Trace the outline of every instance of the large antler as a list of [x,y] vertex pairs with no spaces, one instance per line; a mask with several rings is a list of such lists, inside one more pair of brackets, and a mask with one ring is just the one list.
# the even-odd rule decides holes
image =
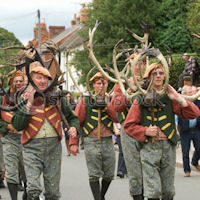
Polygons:
[[142,48],[146,49],[148,45],[149,31],[149,25],[144,23],[143,24],[139,21],[140,26],[144,29],[144,36],[142,37],[139,36],[130,30],[131,29],[126,28],[127,31],[137,40],[141,42]]
[[99,70],[103,75],[104,76],[109,80],[115,83],[119,82],[118,81],[117,79],[113,78],[110,76],[105,72],[96,58],[93,52],[93,40],[94,34],[97,28],[100,23],[99,21],[99,24],[97,20],[96,23],[93,29],[92,28],[92,32],[90,28],[89,30],[89,47],[88,45],[89,51],[89,57],[93,62],[94,64]]
[[169,71],[168,64],[165,58],[159,50],[160,49],[150,48],[152,49],[148,48],[147,49],[137,55],[136,55],[135,59],[130,61],[131,63],[132,71],[132,75],[135,83],[139,91],[143,94],[147,94],[148,90],[145,90],[141,88],[140,84],[139,84],[134,72],[138,61],[141,57],[143,55],[153,56],[157,57],[157,58],[162,64],[165,75],[165,82],[162,90],[158,92],[157,93],[161,95],[162,94],[166,93],[167,87],[169,80]]
[[170,67],[172,64],[172,52],[171,48],[167,45],[165,43],[165,45],[167,48],[167,50],[166,50],[169,55],[168,64]]
[[200,39],[200,33],[195,34],[194,32],[192,35]]
[[[122,92],[127,98],[132,98],[133,96],[134,95],[129,95],[125,89],[124,84],[123,86],[123,82],[121,78],[123,78],[128,86],[133,90],[131,91],[135,91],[136,89],[133,85],[129,84],[129,81],[127,77],[129,73],[129,64],[130,64],[128,61],[124,68],[121,72],[118,71],[117,64],[117,59],[119,56],[119,54],[117,54],[117,49],[119,45],[122,41],[121,39],[114,47],[113,52],[113,65],[115,73],[115,75],[117,79]],[[137,93],[133,94],[136,95],[136,94]],[[126,70],[126,74],[125,72]]]
[[68,58],[69,56],[69,52],[68,50],[66,57],[67,58],[66,62],[66,66],[69,73],[70,77],[74,84],[77,89],[82,96],[83,94],[83,93],[77,83],[75,79],[71,70]]
[[[127,32],[131,34],[135,39],[141,42],[141,45],[142,49],[141,51],[145,49],[147,48],[149,44],[148,45],[149,31],[149,24],[147,23],[141,22],[138,18],[138,22],[141,27],[144,31],[144,36],[142,37],[139,36],[135,33],[130,30],[131,29],[126,28]],[[147,55],[146,60],[146,66],[150,65],[149,64],[149,60]],[[139,50],[138,51],[139,53]]]

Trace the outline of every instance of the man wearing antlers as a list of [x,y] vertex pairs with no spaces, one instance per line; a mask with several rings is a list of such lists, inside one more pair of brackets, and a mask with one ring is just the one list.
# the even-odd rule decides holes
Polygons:
[[[75,110],[80,122],[81,133],[84,137],[84,149],[88,171],[89,177],[89,183],[95,200],[105,200],[105,195],[114,176],[115,166],[115,154],[112,136],[114,132],[113,127],[113,121],[117,121],[114,110],[108,102],[108,96],[106,93],[108,85],[108,82],[99,71],[89,80],[92,82],[95,94],[95,98],[90,97],[90,96],[82,98],[78,104]],[[100,188],[99,178],[103,178],[102,179]]]
[[[12,126],[11,121],[12,117],[14,113],[12,112],[5,111],[1,110],[0,115],[0,132],[5,136],[1,138],[3,146],[3,152],[6,171],[6,172],[5,176],[9,192],[12,200],[17,200],[18,190],[18,186],[20,181],[19,174],[21,173],[24,184],[25,190],[23,197],[23,200],[27,199],[26,198],[26,179],[24,171],[24,167],[22,153],[21,136],[21,132],[16,131],[16,129]],[[9,107],[14,105],[15,101],[15,97],[16,93],[23,89],[24,85],[25,78],[24,74],[20,71],[15,72],[9,76],[8,84],[10,88],[8,92],[4,96],[0,96],[0,103],[2,106]],[[23,167],[19,168],[19,165]]]
[[[129,190],[130,194],[134,200],[143,200],[143,192],[142,173],[142,169],[140,159],[140,150],[143,144],[135,139],[131,138],[125,133],[124,128],[124,122],[128,113],[130,109],[131,103],[123,94],[120,88],[119,84],[116,84],[114,88],[114,94],[111,103],[112,103],[114,108],[117,113],[117,118],[119,122],[121,125],[121,138],[122,148],[128,174],[129,184]],[[127,92],[129,93],[132,91],[128,87]],[[133,81],[131,77],[130,82],[130,84],[133,84]]]
[[[190,102],[186,100],[170,85],[167,86],[167,93],[161,96],[157,93],[162,90],[164,82],[165,76],[162,65],[157,63],[152,63],[147,69],[143,77],[153,82],[150,87],[150,93],[145,96],[141,95],[135,99],[125,120],[124,127],[125,132],[131,137],[132,137],[143,143],[140,153],[142,168],[144,196],[152,200],[172,200],[175,194],[174,181],[176,154],[177,135],[175,126],[174,113],[184,119],[192,119],[198,117],[200,114],[199,108]],[[147,97],[152,93],[152,98]]]
[[23,151],[25,170],[27,178],[27,188],[28,200],[39,200],[39,196],[42,191],[42,188],[40,184],[40,177],[43,172],[45,193],[44,194],[46,200],[59,200],[61,195],[59,189],[61,170],[61,156],[62,152],[61,141],[62,135],[61,118],[61,114],[56,106],[59,105],[66,119],[68,120],[70,127],[68,131],[70,138],[69,144],[71,153],[75,155],[78,151],[78,142],[77,131],[79,124],[78,118],[73,113],[69,107],[64,97],[62,97],[56,101],[56,105],[52,104],[43,91],[47,88],[49,83],[52,79],[50,72],[45,68],[41,66],[39,62],[35,62],[35,68],[31,68],[30,74],[34,83],[42,95],[38,94],[35,89],[32,90],[24,95],[28,100],[26,106],[16,112],[12,119],[12,125],[17,131],[23,130],[21,141],[23,145]]

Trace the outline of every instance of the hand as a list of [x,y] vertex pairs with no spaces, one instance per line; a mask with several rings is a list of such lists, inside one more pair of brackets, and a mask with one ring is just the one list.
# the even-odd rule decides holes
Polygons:
[[115,135],[118,136],[120,135],[120,129],[116,128],[115,131]]
[[68,134],[71,138],[75,138],[77,136],[77,132],[75,127],[70,127],[69,131],[68,129]]
[[107,93],[105,93],[105,103],[108,105],[110,102],[109,94]]
[[166,140],[167,138],[167,136],[163,133],[159,127],[158,128],[158,137],[157,135],[156,140]]
[[126,90],[129,95],[131,94],[132,90],[129,88]]
[[157,126],[153,126],[151,125],[146,129],[145,134],[146,136],[155,137],[159,136],[158,135],[158,127]]
[[170,85],[167,86],[168,97],[172,100],[176,99],[181,97],[181,95]]
[[186,101],[171,85],[168,85],[167,89],[168,91],[168,97],[172,100],[176,100],[180,105],[181,103],[181,106],[185,107],[189,106],[188,105]]
[[32,105],[33,103],[36,90],[34,89],[32,89],[29,94],[28,97],[28,103]]
[[15,134],[18,133],[16,129],[13,129],[15,128],[11,125],[13,124],[8,124],[7,127],[7,129],[11,131],[11,132]]
[[79,150],[78,145],[70,145],[69,149],[70,153],[71,153],[76,156],[77,154],[78,152],[79,154]]
[[128,80],[131,85],[135,85],[133,77],[130,77],[129,80]]

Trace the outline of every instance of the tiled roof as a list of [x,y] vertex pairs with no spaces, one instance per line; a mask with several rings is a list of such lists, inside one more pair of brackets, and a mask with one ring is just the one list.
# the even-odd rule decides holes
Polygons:
[[61,50],[66,49],[72,49],[77,47],[84,43],[86,40],[86,39],[80,36],[78,32],[81,30],[82,30],[87,27],[84,26],[86,25],[80,24],[79,27],[77,27],[76,31],[67,38],[60,46],[60,48]]
[[[50,40],[57,44],[61,42],[62,40],[62,42],[59,46],[59,48],[61,51],[65,49],[72,49],[77,47],[84,43],[86,40],[78,34],[78,31],[84,29],[85,27],[85,25],[83,24],[79,24],[72,26],[66,29],[62,32]],[[44,50],[45,52],[46,48],[43,44],[41,48],[43,52]]]

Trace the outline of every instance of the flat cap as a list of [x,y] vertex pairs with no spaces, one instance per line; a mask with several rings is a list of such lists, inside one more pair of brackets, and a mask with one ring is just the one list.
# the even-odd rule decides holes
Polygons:
[[189,54],[188,53],[184,53],[183,56],[188,56],[189,58]]
[[11,85],[15,77],[22,76],[24,80],[24,73],[22,71],[18,70],[16,71],[15,72],[10,74],[8,77],[8,85]]
[[159,63],[151,63],[153,64],[149,65],[145,72],[144,76],[143,77],[144,79],[148,78],[150,74],[152,71],[153,70],[156,68],[158,68],[163,69],[162,65]]
[[35,63],[31,63],[30,67],[31,66],[30,74],[32,75],[34,73],[38,73],[43,75],[51,79],[52,79],[52,77],[49,71],[47,71],[49,70],[41,66],[42,65],[38,62],[33,62]]
[[[102,78],[106,80],[108,79],[102,75],[104,74],[100,73],[102,72],[98,72],[93,76],[92,77],[90,80],[92,82],[94,82],[99,79]],[[106,73],[108,74],[107,71]]]

